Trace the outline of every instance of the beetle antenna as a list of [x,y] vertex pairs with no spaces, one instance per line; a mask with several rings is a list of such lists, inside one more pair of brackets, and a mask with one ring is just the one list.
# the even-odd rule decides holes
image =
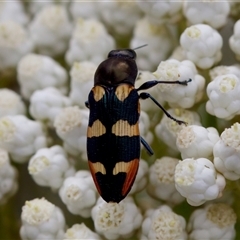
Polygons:
[[148,45],[149,44],[144,44],[142,45],[137,47],[132,49],[132,50],[136,50],[144,47]]

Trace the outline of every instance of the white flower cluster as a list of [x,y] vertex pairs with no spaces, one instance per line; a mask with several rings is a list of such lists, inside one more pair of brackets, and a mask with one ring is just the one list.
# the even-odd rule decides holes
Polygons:
[[74,63],[70,71],[71,83],[70,88],[70,92],[69,96],[72,101],[72,103],[77,105],[83,108],[85,107],[85,103],[88,99],[88,95],[93,85],[94,74],[97,68],[97,65],[90,61],[84,61],[82,62],[74,62]]
[[86,135],[88,123],[88,119],[89,115],[88,110],[77,108],[79,107],[75,106],[73,107],[69,107],[62,109],[62,110],[56,117],[54,122],[54,126],[56,130],[57,135],[63,140],[63,145],[65,150],[70,154],[74,156],[79,156],[80,153],[83,160],[87,160],[86,151]]
[[33,42],[29,36],[29,34],[26,29],[17,22],[8,20],[9,21],[6,21],[0,22],[0,70],[3,70],[7,68],[15,68],[22,57],[32,51],[34,46]]
[[4,204],[8,199],[11,196],[15,193],[18,187],[18,184],[16,180],[18,173],[17,175],[17,170],[10,164],[10,160],[8,154],[5,150],[0,148],[0,204]]
[[213,147],[219,139],[219,135],[216,129],[212,127],[208,128],[205,128],[201,126],[194,125],[190,125],[186,127],[185,127],[179,132],[177,136],[176,143],[178,149],[181,153],[182,159],[189,158],[197,158],[195,159],[202,157],[206,158],[211,159],[213,155]]
[[102,2],[98,3],[99,10],[100,14],[100,16],[103,22],[107,27],[109,31],[116,35],[129,35],[131,32],[133,28],[138,21],[142,15],[142,14],[141,10],[137,7],[136,1],[104,1],[106,2]]
[[28,23],[29,19],[28,15],[25,13],[23,5],[18,1],[10,2],[12,1],[8,1],[4,0],[6,1],[1,1],[0,8],[0,20],[1,22],[6,21],[14,21],[19,23],[22,25],[24,25]]
[[215,143],[213,151],[214,157],[214,164],[217,170],[223,174],[225,178],[229,179],[230,180],[236,180],[240,179],[240,125],[239,123],[235,123],[229,128],[225,129],[222,133],[220,138],[216,144]]
[[43,89],[34,91],[35,92],[31,95],[30,102],[29,111],[33,118],[40,121],[47,122],[52,126],[54,122],[56,116],[65,108],[71,106],[71,100],[60,92],[57,88],[52,87],[48,87]]
[[175,22],[176,21],[180,18],[181,14],[182,5],[182,1],[176,2],[175,2],[171,0],[163,1],[153,1],[147,0],[145,1],[137,0],[138,5],[141,9],[152,22],[163,23],[167,22],[167,21],[171,22]]
[[83,223],[79,224],[74,224],[71,228],[67,229],[66,234],[65,232],[64,238],[63,240],[71,240],[81,239],[98,240],[102,239],[97,234],[92,231]]
[[[184,128],[184,124],[180,125],[171,119],[170,119],[165,115],[164,115],[161,120],[159,124],[155,127],[155,132],[158,138],[160,139],[173,150],[178,150],[176,144],[176,140],[178,132],[183,128]],[[168,112],[172,116],[177,119],[181,120],[189,124],[190,125],[201,125],[200,121],[200,117],[197,112],[181,109],[175,108],[177,109],[169,109]]]
[[177,189],[181,194],[182,196],[186,197],[188,203],[194,206],[198,206],[202,204],[207,201],[215,199],[221,196],[226,183],[224,178],[221,174],[217,173],[216,169],[211,161],[205,158],[201,158],[195,159],[191,158],[187,158],[182,161],[180,161],[176,167],[175,172],[175,185]]
[[75,176],[71,176],[67,178],[66,178],[59,191],[59,194],[62,200],[66,205],[68,209],[71,213],[81,215],[79,216],[86,217],[86,218],[91,216],[91,210],[95,203],[96,203],[97,197],[97,191],[94,185],[90,172],[85,170],[81,170],[76,173]]
[[18,76],[18,81],[20,85],[21,92],[25,99],[29,99],[34,91],[42,89],[48,87],[55,87],[63,93],[67,93],[67,85],[66,87],[67,79],[67,74],[66,70],[62,67],[54,60],[47,56],[34,54],[32,53],[27,55],[26,55],[19,61],[17,70]]
[[21,97],[15,92],[9,89],[5,88],[1,89],[0,90],[0,117],[1,117],[9,115],[25,115],[26,111],[26,109],[25,105],[21,99]]
[[76,61],[91,61],[94,63],[98,64],[105,59],[110,49],[115,49],[115,44],[114,39],[108,34],[106,29],[104,25],[100,22],[96,20],[92,19],[89,20],[79,19],[76,24],[71,37],[69,49],[67,51],[65,56],[67,64],[72,65]]
[[174,178],[175,168],[179,161],[178,159],[167,157],[162,157],[161,159],[157,159],[151,166],[149,170],[149,183],[147,189],[148,193],[152,196],[158,199],[162,200],[167,201],[170,203],[177,204],[181,203],[184,199],[176,189],[175,186],[175,182]]
[[97,7],[96,4],[99,2],[89,1],[81,2],[81,4],[78,4],[80,3],[76,1],[72,1],[69,7],[69,11],[71,14],[74,20],[76,20],[80,18],[87,19],[100,19],[101,9],[100,10],[101,5],[100,3]]
[[221,35],[214,29],[210,26],[205,24],[197,24],[189,27],[183,32],[180,39],[180,43],[185,53],[186,58],[196,64],[199,68],[206,69],[210,68],[221,60],[222,56],[221,50],[223,42]]
[[39,149],[46,147],[47,141],[46,137],[43,131],[42,125],[38,122],[29,119],[23,115],[17,115],[11,116],[9,115],[4,117],[0,118],[0,148],[7,150],[11,157],[15,162],[21,163],[25,162]]
[[229,44],[231,49],[236,55],[236,56],[239,60],[240,56],[240,48],[239,50],[240,42],[240,20],[239,20],[235,23],[234,27],[234,31],[233,34],[230,38],[229,40]]
[[151,209],[147,211],[146,216],[143,222],[142,227],[142,234],[140,239],[142,240],[163,239],[173,239],[186,240],[187,238],[186,227],[186,223],[185,219],[181,216],[173,212],[171,208],[166,205],[164,205],[160,207],[161,208],[155,210]]
[[214,28],[220,28],[224,26],[226,24],[227,20],[230,10],[230,2],[229,2],[225,0],[220,2],[218,1],[205,2],[203,1],[186,1],[184,2],[183,11],[184,15],[191,24],[204,23],[208,24]]
[[[29,27],[31,37],[36,47],[37,51],[41,54],[52,56],[62,54],[67,50],[67,45],[70,38],[72,28],[72,24],[71,24],[66,10],[63,6],[57,5],[50,5],[38,12],[35,16]],[[45,36],[44,38],[41,36]]]
[[115,240],[113,239],[126,238],[130,238],[134,233],[140,226],[142,221],[142,216],[139,209],[138,209],[133,200],[129,197],[128,197],[118,204],[119,203],[108,203],[104,202],[100,197],[96,204],[92,210],[92,218],[94,221],[94,225],[97,233],[102,234],[105,238]]
[[209,99],[206,104],[206,108],[207,112],[219,118],[222,118],[227,120],[232,119],[235,115],[239,115],[240,113],[239,105],[240,103],[240,97],[239,93],[240,89],[240,79],[237,75],[229,73],[230,74],[226,74],[220,75],[215,78],[208,84],[207,89],[207,94],[209,98]]
[[47,186],[53,189],[57,189],[61,187],[65,178],[74,174],[75,171],[68,161],[67,156],[62,147],[56,145],[50,148],[43,148],[39,149],[36,153],[30,160],[28,165],[28,169],[29,173],[33,178],[36,183],[41,186]]
[[184,109],[192,107],[196,103],[200,101],[202,97],[205,84],[205,78],[198,74],[195,66],[192,62],[187,60],[180,62],[176,60],[171,59],[169,60],[161,62],[158,67],[154,74],[157,80],[166,81],[175,81],[177,80],[182,81],[191,79],[192,81],[187,86],[183,86],[178,84],[159,84],[157,87],[161,93],[163,99],[168,102],[171,107],[176,108],[184,108]]
[[208,205],[204,208],[195,210],[190,217],[189,223],[187,227],[189,232],[189,237],[194,240],[205,239],[205,240],[216,239],[235,239],[236,232],[234,228],[237,219],[236,215],[234,211],[231,207],[226,204],[222,203],[214,203]]
[[[148,18],[143,18],[137,22],[137,24],[134,29],[134,35],[132,39],[130,44],[131,48],[135,48],[147,43],[149,46],[142,48],[137,51],[138,56],[136,61],[138,66],[141,70],[153,70],[158,65],[156,64],[163,60],[168,56],[170,52],[173,47],[173,42],[171,33],[165,25],[162,25],[151,23]],[[151,54],[148,53],[151,52]]]
[[[35,1],[0,1],[0,193],[1,217],[5,220],[0,222],[0,239],[17,239],[19,220],[10,217],[20,215],[13,212],[22,205],[20,235],[22,239],[99,239],[183,240],[216,239],[233,240],[240,237],[240,229],[234,225],[239,218],[240,140],[240,63],[240,20],[239,3],[226,1],[154,1],[148,0],[124,1]],[[111,202],[107,203],[100,197],[88,167],[86,144],[90,109],[85,106],[89,93],[94,85],[94,74],[101,61],[106,59],[110,51],[117,48],[133,49],[136,53],[136,59],[127,59],[137,63],[137,69],[131,67],[122,72],[121,56],[117,56],[119,67],[113,75],[124,77],[138,70],[135,89],[144,84],[143,90],[139,90],[140,97],[151,95],[147,100],[140,99],[140,117],[138,123],[141,137],[150,145],[142,144],[139,165],[133,171],[119,172],[125,185],[115,185],[123,193],[130,180],[134,180],[128,196],[119,203]],[[94,166],[98,170],[109,173],[108,163],[102,163],[104,168],[97,162]],[[136,152],[133,146],[125,146],[131,156]],[[58,204],[64,205],[67,223],[60,208]],[[102,181],[97,172],[95,182]],[[153,157],[148,155],[150,147],[154,153]],[[104,155],[113,150],[109,148]],[[30,189],[35,183],[36,189]],[[109,74],[103,71],[103,76]]]
[[65,223],[65,219],[62,212],[59,208],[43,198],[38,200],[37,198],[30,201],[26,201],[23,207],[21,216],[22,224],[20,231],[21,238],[24,239],[34,240],[37,239],[63,239],[64,233]]

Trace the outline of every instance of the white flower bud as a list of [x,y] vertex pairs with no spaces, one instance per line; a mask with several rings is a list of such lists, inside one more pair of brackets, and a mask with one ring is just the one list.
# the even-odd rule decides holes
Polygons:
[[236,233],[234,226],[237,220],[237,216],[233,209],[229,206],[223,203],[213,203],[215,204],[210,204],[203,208],[195,210],[192,214],[189,221],[188,227],[189,235],[190,239],[195,240],[203,239],[206,240],[219,239],[223,239],[234,240]]
[[231,126],[231,128],[228,128],[223,131],[219,140],[215,145],[213,149],[214,159],[214,164],[217,170],[223,174],[225,178],[229,179],[230,180],[236,180],[240,179],[240,123],[236,123]]
[[[180,125],[176,122],[172,120],[165,115],[164,114],[161,121],[155,128],[155,132],[158,138],[160,139],[172,149],[178,150],[177,149],[176,143],[177,133],[185,126],[182,124]],[[190,125],[201,125],[199,115],[195,112],[190,111],[182,109],[169,109],[168,112],[170,114],[177,119],[184,121]]]
[[[100,19],[101,9],[102,11],[101,6],[103,5],[103,1],[98,4],[98,2],[92,1],[87,1],[83,2],[83,1],[80,3],[76,1],[71,1],[70,3],[69,10],[74,20],[76,20],[80,18],[89,19]],[[97,7],[96,5],[97,3]]]
[[223,75],[229,74],[233,74],[237,76],[240,80],[240,65],[238,64],[234,64],[236,65],[228,66],[217,66],[213,68],[209,71],[209,74],[211,78],[211,82],[212,81],[217,77]]
[[35,90],[39,90],[48,87],[55,87],[63,93],[63,94],[67,92],[67,73],[65,69],[59,65],[56,61],[51,58],[47,56],[40,55],[34,54],[28,54],[21,59],[18,65],[17,74],[18,72],[18,81],[20,85],[20,89],[23,96],[28,100],[32,94]]
[[100,197],[97,203],[92,210],[92,217],[96,231],[100,234],[102,234],[105,238],[115,240],[113,239],[118,239],[129,238],[134,234],[135,230],[139,228],[141,224],[142,220],[142,216],[139,210],[131,198],[127,197],[122,201],[118,204],[119,203],[107,203]]
[[169,103],[171,107],[178,108],[176,107],[184,108],[188,108],[192,107],[195,103],[200,101],[204,92],[205,80],[201,75],[199,75],[195,66],[192,62],[187,60],[181,62],[171,59],[166,61],[162,61],[159,65],[154,75],[157,80],[167,81],[186,80],[192,79],[193,80],[187,84],[189,85],[185,86],[178,84],[158,84],[157,87],[159,89],[163,99]]
[[175,186],[182,196],[186,197],[188,203],[193,206],[199,206],[207,201],[215,199],[221,196],[226,183],[224,177],[220,174],[217,173],[212,162],[205,158],[199,158],[195,160],[190,158],[180,161],[176,167],[175,172]]
[[178,21],[181,17],[182,5],[182,1],[177,1],[177,2],[169,0],[165,1],[149,1],[151,0],[143,1],[137,0],[137,4],[146,15],[151,21],[157,23],[174,22]]
[[57,4],[55,3],[65,6],[69,3],[68,2],[64,0],[58,0],[57,2],[54,0],[41,1],[35,0],[31,0],[33,1],[28,2],[28,9],[31,14],[34,15],[41,11],[44,8],[48,7],[50,5]]
[[46,147],[46,138],[42,129],[42,125],[39,122],[33,121],[22,115],[17,115],[13,116],[8,116],[0,118],[0,146],[8,151],[13,161],[20,163],[27,161],[38,149]]
[[221,50],[223,42],[221,35],[214,29],[208,25],[204,24],[197,24],[189,27],[183,32],[180,38],[180,43],[185,52],[187,59],[194,62],[199,68],[206,69],[210,68],[221,60],[222,56]]
[[20,230],[20,234],[22,239],[34,240],[39,239],[63,239],[64,233],[65,224],[65,220],[62,211],[57,207],[43,198],[38,200],[37,198],[30,201],[26,201],[22,209],[21,219],[22,221],[22,225]]
[[4,88],[5,89],[0,89],[0,117],[6,116],[9,115],[25,115],[26,113],[26,108],[21,98],[18,94],[11,90],[10,89],[6,89]]
[[90,172],[85,170],[81,170],[76,173],[75,176],[73,176],[66,178],[62,186],[59,190],[59,195],[62,200],[66,205],[69,211],[73,214],[79,215],[86,218],[90,217],[92,208],[95,204],[97,199],[97,192],[93,181]]
[[219,139],[219,135],[216,129],[212,127],[206,128],[199,126],[194,125],[190,125],[183,128],[182,129],[177,135],[176,144],[178,149],[181,153],[181,155],[182,159],[189,158],[198,158],[202,157],[210,159],[212,159],[213,155],[213,148],[216,143]]
[[130,44],[131,48],[135,48],[147,43],[149,45],[137,50],[137,57],[136,61],[139,68],[143,70],[152,70],[157,67],[157,64],[168,56],[170,52],[173,47],[173,40],[172,36],[169,31],[165,25],[154,24],[150,22],[148,18],[144,18],[140,20],[136,24],[134,31],[134,35],[132,39]]
[[94,75],[97,68],[97,65],[91,62],[85,61],[81,62],[75,62],[72,67],[70,72],[71,82],[70,88],[70,92],[69,96],[73,103],[83,108],[85,108],[85,103],[88,99],[89,92],[90,92],[93,86],[94,82]]
[[32,51],[33,47],[33,43],[25,29],[19,23],[10,21],[5,21],[7,22],[1,22],[0,25],[0,70],[3,69],[8,68],[12,68],[16,67],[19,61],[23,56]]
[[99,8],[100,16],[102,20],[107,27],[109,31],[113,33],[113,35],[129,35],[132,31],[133,28],[138,21],[142,15],[142,13],[138,6],[137,7],[136,1],[105,1],[103,2],[99,2],[97,6]]
[[179,160],[174,158],[168,157],[162,157],[161,159],[157,159],[154,163],[150,168],[148,173],[149,175],[149,183],[147,188],[147,192],[152,196],[158,199],[166,201],[170,203],[177,204],[181,203],[184,199],[176,189],[175,187],[175,183],[174,178],[175,168],[179,161]]
[[11,166],[9,157],[7,151],[4,151],[6,150],[0,148],[0,204],[4,204],[8,199],[10,197],[16,192],[18,187],[18,183],[16,180],[18,174],[17,173],[17,169],[16,171],[15,167]]
[[36,90],[31,96],[30,101],[30,105],[29,109],[30,113],[34,119],[49,123],[51,127],[52,126],[55,118],[62,110],[63,108],[71,106],[71,100],[67,97],[62,94],[59,90],[53,87],[48,87],[40,90]]
[[107,32],[103,24],[99,21],[93,19],[87,20],[79,19],[77,22],[70,41],[70,45],[68,50],[66,53],[65,57],[68,64],[71,65],[76,61],[91,61],[94,63],[98,64],[105,59],[108,54],[109,50],[115,49],[114,39]]
[[206,104],[206,108],[207,112],[219,118],[222,118],[228,120],[232,119],[234,116],[240,114],[240,108],[239,110],[240,100],[240,94],[239,96],[240,88],[240,78],[233,74],[225,74],[227,75],[222,75],[217,77],[207,85],[207,94],[209,99]]
[[82,159],[86,161],[87,160],[86,149],[86,134],[88,125],[89,111],[87,110],[80,109],[76,106],[72,107],[68,107],[62,110],[56,117],[54,122],[54,126],[59,137],[63,140],[64,148],[67,152],[75,156],[79,156],[80,153]]
[[234,55],[235,53],[238,60],[240,59],[240,47],[239,49],[240,43],[240,20],[236,21],[236,22],[234,26],[233,34],[229,39],[229,44],[231,49],[234,53]]
[[226,0],[220,2],[215,0],[210,2],[202,1],[184,1],[183,9],[183,13],[191,25],[201,23],[205,23],[209,25],[214,28],[219,28],[223,27],[226,23],[228,18],[228,14],[230,13],[230,3]]
[[30,31],[31,37],[36,46],[38,52],[41,54],[52,56],[63,54],[66,51],[68,42],[70,38],[72,28],[72,24],[71,24],[67,14],[66,8],[62,6],[58,5],[49,5],[44,8],[37,13],[34,18],[29,27]]
[[39,149],[36,153],[30,160],[28,165],[28,169],[29,173],[33,178],[36,183],[41,186],[45,186],[50,187],[54,190],[60,188],[65,178],[74,174],[75,170],[68,162],[67,156],[62,147],[56,145],[49,148],[45,148]]
[[0,4],[0,20],[1,22],[6,21],[14,21],[19,23],[20,24],[25,25],[28,23],[29,19],[25,12],[24,11],[23,3],[20,1],[10,1],[2,0]]
[[64,238],[63,240],[80,240],[84,239],[93,240],[100,240],[101,238],[94,232],[90,229],[83,223],[79,224],[75,224],[70,228],[67,229],[65,233]]
[[186,240],[187,238],[187,234],[185,229],[186,227],[186,223],[185,219],[181,216],[174,213],[171,209],[171,208],[166,205],[162,205],[159,209],[153,210],[148,210],[146,214],[147,215],[143,222],[142,227],[142,234],[140,239],[143,240],[164,239],[171,239]]

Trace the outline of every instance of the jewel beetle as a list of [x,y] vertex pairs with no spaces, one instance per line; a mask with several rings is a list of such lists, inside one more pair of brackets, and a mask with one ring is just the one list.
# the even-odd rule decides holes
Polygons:
[[114,202],[118,203],[125,198],[131,189],[138,171],[140,155],[140,144],[142,143],[150,155],[153,154],[152,149],[140,135],[139,130],[140,105],[139,100],[150,98],[167,116],[175,121],[179,124],[185,124],[185,122],[176,119],[169,114],[149,93],[145,92],[138,93],[139,91],[148,89],[162,83],[187,85],[192,80],[180,81],[162,81],[154,80],[143,83],[139,88],[133,87],[138,74],[138,69],[135,61],[136,57],[136,52],[132,49],[110,50],[107,59],[100,64],[97,69],[94,76],[94,85],[89,94],[86,104],[90,111],[87,133],[87,151],[89,168],[98,191],[102,198],[107,202]]

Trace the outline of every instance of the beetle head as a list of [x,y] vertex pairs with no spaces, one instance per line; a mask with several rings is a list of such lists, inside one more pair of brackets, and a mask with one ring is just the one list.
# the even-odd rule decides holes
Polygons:
[[136,57],[136,54],[134,50],[128,49],[122,49],[120,50],[113,50],[109,52],[108,57],[107,59],[100,64],[95,73],[94,80],[94,85],[115,86],[116,86],[123,83],[128,83],[134,86],[135,80],[137,76],[138,71],[137,66],[135,61]]

